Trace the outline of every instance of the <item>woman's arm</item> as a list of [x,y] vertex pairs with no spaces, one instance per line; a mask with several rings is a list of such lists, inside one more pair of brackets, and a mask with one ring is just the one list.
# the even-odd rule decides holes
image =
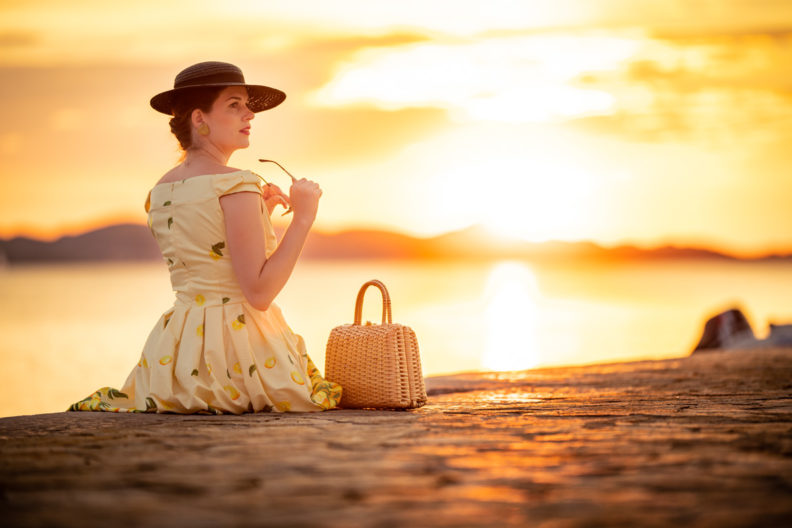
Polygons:
[[265,250],[265,236],[261,219],[264,212],[262,196],[256,193],[242,192],[222,196],[219,201],[225,217],[227,247],[235,275],[248,302],[257,310],[266,310],[285,285],[293,270],[315,218],[321,191],[316,183],[303,179],[295,182],[290,190],[290,201],[294,211],[294,216],[276,249],[267,260]]

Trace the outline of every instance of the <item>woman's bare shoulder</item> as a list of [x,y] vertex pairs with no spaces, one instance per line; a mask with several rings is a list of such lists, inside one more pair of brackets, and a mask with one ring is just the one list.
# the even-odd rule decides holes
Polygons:
[[242,169],[222,165],[212,166],[190,167],[185,167],[182,165],[178,165],[164,174],[157,182],[157,184],[180,181],[193,177],[211,174],[223,174],[242,171]]
[[170,170],[165,173],[157,182],[157,184],[165,183],[173,181],[178,181],[184,178],[180,177],[181,171],[178,170],[180,166],[177,166]]

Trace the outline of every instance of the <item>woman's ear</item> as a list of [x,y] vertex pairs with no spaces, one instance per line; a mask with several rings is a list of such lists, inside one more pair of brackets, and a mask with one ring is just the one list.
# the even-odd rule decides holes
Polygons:
[[197,108],[192,111],[191,116],[191,121],[193,128],[197,128],[204,123],[204,113],[199,109]]

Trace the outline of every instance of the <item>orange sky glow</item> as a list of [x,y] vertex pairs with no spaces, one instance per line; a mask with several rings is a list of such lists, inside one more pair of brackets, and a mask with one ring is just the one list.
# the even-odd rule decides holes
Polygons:
[[192,2],[0,1],[0,238],[22,234],[51,238],[117,222],[145,222],[143,204],[148,190],[180,155],[165,118],[147,106],[150,96],[171,87],[175,74],[190,63],[219,59],[240,65],[248,81],[279,87],[289,98],[275,110],[258,114],[252,123],[251,147],[232,156],[231,165],[251,169],[285,187],[289,177],[255,161],[262,156],[279,161],[294,174],[319,181],[324,191],[315,228],[330,231],[353,228],[384,229],[427,237],[479,224],[497,234],[531,241],[591,240],[607,246],[626,243],[649,247],[667,243],[708,247],[746,256],[792,251],[792,149],[792,3],[783,0],[700,2],[661,0],[636,3],[620,0],[381,2],[383,1]]

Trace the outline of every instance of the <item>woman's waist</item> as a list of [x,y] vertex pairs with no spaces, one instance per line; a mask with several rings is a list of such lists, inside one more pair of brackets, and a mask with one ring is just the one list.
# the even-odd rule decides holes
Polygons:
[[201,307],[221,305],[248,302],[240,290],[213,290],[203,289],[201,290],[175,290],[176,299],[176,303],[191,306],[197,306]]
[[231,306],[241,304],[245,305],[242,309],[247,312],[260,314],[282,320],[283,316],[280,308],[275,302],[271,302],[267,310],[262,311],[254,308],[241,293],[234,294],[230,293],[222,294],[208,294],[200,293],[194,294],[183,291],[177,291],[174,307],[184,310],[213,308],[223,306]]

